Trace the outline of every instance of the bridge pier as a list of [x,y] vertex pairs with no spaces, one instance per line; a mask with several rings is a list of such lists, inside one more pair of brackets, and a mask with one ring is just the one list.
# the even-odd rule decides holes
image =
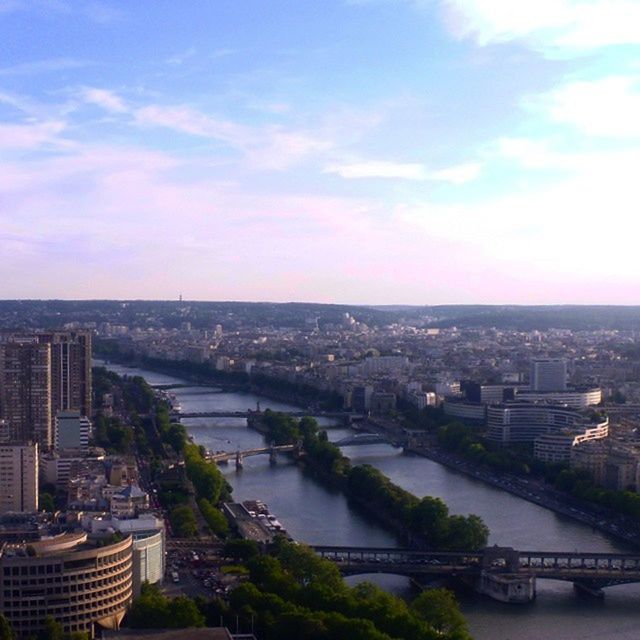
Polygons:
[[243,457],[240,451],[236,452],[235,465],[237,470],[241,470],[243,467]]
[[575,591],[580,594],[584,594],[594,598],[603,599],[604,595],[602,588],[596,586],[590,585],[585,582],[581,581],[574,581],[573,586]]

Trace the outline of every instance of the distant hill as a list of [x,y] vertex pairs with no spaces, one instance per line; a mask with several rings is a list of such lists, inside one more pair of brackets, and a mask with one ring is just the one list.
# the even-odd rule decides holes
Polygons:
[[384,326],[397,322],[436,327],[489,328],[524,330],[544,330],[552,328],[578,330],[612,329],[627,330],[640,330],[640,306],[556,305],[544,306],[490,305],[450,305],[416,306],[405,305],[369,306],[303,303],[225,302],[88,300],[78,301],[54,300],[0,300],[0,328],[49,328],[75,322],[125,324],[129,326],[175,328],[188,321],[196,329],[210,328],[219,323],[228,330],[242,326],[267,327],[307,327],[317,321],[320,327],[342,323],[345,313],[370,326]]

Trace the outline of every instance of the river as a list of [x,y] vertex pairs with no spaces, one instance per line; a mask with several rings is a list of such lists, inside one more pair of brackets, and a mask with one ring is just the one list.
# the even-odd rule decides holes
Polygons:
[[[366,462],[376,467],[405,489],[419,496],[430,495],[443,498],[453,513],[480,515],[491,530],[490,543],[512,546],[517,549],[609,552],[629,550],[625,546],[601,532],[447,468],[423,457],[403,455],[401,451],[385,444],[344,447],[344,452],[355,464]],[[588,640],[637,640],[640,636],[640,585],[623,585],[606,589],[603,601],[576,595],[571,584],[557,581],[539,580],[537,600],[525,605],[504,604],[462,589],[456,593],[475,640]],[[256,498],[265,501],[294,538],[311,544],[394,546],[398,543],[393,536],[354,510],[341,493],[327,489],[302,472],[293,462],[284,457],[273,467],[266,456],[246,458],[244,469],[237,473],[233,464],[223,468],[237,500]],[[247,428],[245,419],[225,418],[183,420],[194,441],[211,449],[232,451],[263,445],[262,435]],[[255,409],[256,404],[276,410],[297,409],[288,405],[250,394],[220,392],[200,387],[185,387],[173,391],[186,412]],[[185,382],[162,374],[118,365],[108,365],[119,374],[142,375],[152,385]],[[409,582],[403,577],[375,575],[367,577],[386,589],[404,597],[410,594]],[[350,433],[346,428],[328,428],[329,438],[334,441]]]

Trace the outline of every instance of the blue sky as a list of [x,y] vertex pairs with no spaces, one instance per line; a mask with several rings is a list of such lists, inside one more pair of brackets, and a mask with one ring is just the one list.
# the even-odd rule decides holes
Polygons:
[[374,303],[640,303],[640,266],[635,256],[640,225],[636,175],[640,160],[640,7],[638,0],[246,0],[101,2],[61,0],[0,0],[0,233],[3,249],[1,298],[175,298]]

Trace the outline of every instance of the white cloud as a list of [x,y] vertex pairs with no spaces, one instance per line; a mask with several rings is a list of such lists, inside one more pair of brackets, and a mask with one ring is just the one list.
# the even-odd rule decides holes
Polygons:
[[584,154],[556,152],[550,145],[524,139],[502,139],[497,146],[507,158],[528,168],[565,169],[553,182],[529,188],[524,181],[515,189],[503,194],[496,194],[477,202],[426,203],[398,206],[395,213],[399,226],[406,224],[423,229],[424,233],[443,242],[463,241],[471,251],[482,252],[480,263],[511,264],[511,268],[542,272],[552,280],[555,274],[566,274],[572,278],[593,277],[629,277],[640,283],[640,266],[637,261],[636,239],[640,233],[640,220],[637,215],[637,167],[640,163],[640,149],[619,151],[596,151]]
[[15,76],[32,75],[42,73],[58,72],[64,70],[82,68],[88,66],[89,62],[72,58],[55,58],[53,59],[41,60],[22,63],[8,67],[0,68],[0,76]]
[[114,92],[109,90],[97,88],[87,87],[81,92],[81,96],[84,102],[97,105],[107,111],[115,113],[124,113],[129,110],[122,98]]
[[190,47],[183,51],[177,53],[171,56],[164,61],[171,66],[179,66],[181,65],[196,54],[196,50],[195,47]]
[[469,37],[484,45],[521,39],[526,41],[535,48],[546,51],[560,50],[569,51],[588,51],[611,45],[628,44],[640,44],[640,3],[634,0],[518,0],[441,0],[450,29],[459,37]]
[[569,83],[537,99],[530,104],[534,108],[542,108],[553,121],[563,124],[567,124],[590,136],[619,137],[625,138],[640,136],[640,79],[636,77],[614,76],[596,80],[580,81]]
[[424,180],[426,175],[425,169],[421,164],[413,163],[398,163],[383,161],[366,161],[350,164],[339,165],[335,164],[329,165],[324,169],[324,173],[334,173],[346,179],[371,178],[398,178],[408,180]]
[[414,181],[425,181],[429,180],[460,184],[475,180],[479,176],[482,166],[478,163],[469,163],[432,171],[428,170],[425,166],[419,163],[400,163],[385,161],[364,161],[348,164],[331,164],[326,167],[323,172],[336,174],[346,179],[378,178],[391,179],[400,179]]
[[467,163],[431,172],[429,176],[431,180],[435,180],[457,184],[462,184],[471,182],[478,178],[482,169],[482,164],[478,163]]
[[46,122],[21,124],[0,124],[0,150],[35,150],[47,145],[53,145],[59,147],[69,147],[71,143],[60,138],[59,135],[65,128],[65,123],[61,121],[50,121]]

